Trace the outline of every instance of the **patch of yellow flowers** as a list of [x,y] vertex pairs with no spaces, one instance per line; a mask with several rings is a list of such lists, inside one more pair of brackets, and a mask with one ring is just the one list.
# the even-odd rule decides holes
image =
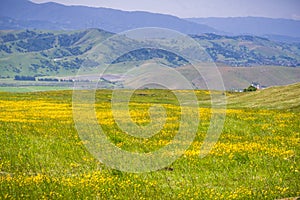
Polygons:
[[[266,110],[227,109],[226,114],[228,119],[225,123],[224,132],[208,156],[231,160],[235,158],[235,154],[260,156],[264,155],[284,160],[293,160],[299,152],[300,140],[300,128],[294,127],[293,131],[287,131],[291,125],[295,126],[295,120],[300,114],[290,112],[286,112],[277,113],[276,111]],[[38,173],[34,175],[13,173],[4,173],[0,174],[0,188],[2,184],[8,184],[8,188],[15,186],[19,188],[32,186],[32,188],[37,188],[41,185],[55,185],[53,190],[41,196],[41,199],[61,198],[62,194],[58,187],[71,188],[89,188],[95,191],[95,196],[100,198],[106,193],[110,194],[115,187],[119,190],[128,191],[141,199],[146,199],[147,192],[160,186],[159,181],[151,179],[139,179],[138,183],[134,174],[124,178],[117,176],[104,174],[99,170],[88,173],[78,174],[64,174],[59,177],[55,176],[51,176],[51,173]],[[71,103],[63,103],[55,101],[47,101],[42,98],[34,100],[0,100],[0,123],[9,125],[12,131],[10,134],[16,134],[22,130],[24,134],[33,128],[37,132],[41,132],[45,131],[54,134],[58,132],[55,126],[51,127],[55,123],[62,126],[67,125],[73,125],[72,111],[72,107]],[[196,190],[191,191],[188,189],[178,191],[177,196],[179,198],[199,199],[204,194],[211,199],[232,199],[251,198],[255,191],[249,187],[244,186],[240,186],[231,191],[227,191],[223,192],[214,188],[199,188],[200,192]],[[167,117],[165,126],[160,132],[160,137],[150,144],[146,139],[140,143],[146,145],[154,145],[161,147],[170,143],[171,137],[178,129],[180,118],[180,109],[177,105],[163,104],[167,112]],[[99,124],[106,127],[112,135],[121,132],[116,129],[117,125],[112,114],[110,102],[96,103],[95,107]],[[150,117],[148,111],[152,104],[148,103],[131,103],[130,107],[135,108],[129,111],[133,122],[141,125],[150,123]],[[200,117],[200,122],[203,130],[199,130],[198,135],[203,135],[208,127],[211,116],[211,108],[199,108]],[[200,152],[199,147],[204,143],[201,141],[195,141],[190,149],[186,151],[183,157],[198,161]],[[289,192],[289,187],[277,185],[274,190],[264,189],[260,191],[263,197],[268,197],[271,193],[283,195]],[[10,165],[7,160],[0,159],[0,170]],[[11,193],[6,193],[0,190],[4,199],[14,198]],[[292,165],[289,170],[299,176],[299,168]],[[128,145],[128,141],[121,141],[115,145],[121,148]],[[248,131],[238,127],[240,123],[244,123],[248,122]],[[72,163],[69,168],[79,168],[80,164]],[[111,196],[112,199],[122,199],[121,195]],[[28,191],[22,194],[21,198],[28,198]],[[251,135],[253,130],[258,131],[261,135]],[[77,142],[78,146],[83,146],[85,142]],[[235,130],[239,130],[242,133],[236,134]],[[78,191],[78,198],[83,198]],[[45,129],[45,124],[50,125]],[[124,112],[120,111],[121,116]]]

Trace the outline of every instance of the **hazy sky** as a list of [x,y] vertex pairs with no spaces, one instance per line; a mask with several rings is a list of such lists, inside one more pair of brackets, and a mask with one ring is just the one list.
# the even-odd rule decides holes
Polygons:
[[182,18],[187,17],[226,17],[249,16],[256,16],[276,18],[287,18],[300,20],[300,0],[32,0],[33,2],[40,3],[51,1],[68,5],[83,5],[95,7],[104,7],[132,11],[138,10],[159,13],[171,14]]

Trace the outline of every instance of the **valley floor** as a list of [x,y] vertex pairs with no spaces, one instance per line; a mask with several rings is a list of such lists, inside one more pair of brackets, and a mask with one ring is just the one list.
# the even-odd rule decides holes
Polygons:
[[[228,107],[226,111],[226,118],[222,132],[217,142],[207,156],[203,158],[199,157],[200,149],[207,132],[211,118],[211,109],[209,105],[210,93],[206,91],[195,91],[199,101],[200,120],[195,140],[183,155],[167,168],[147,173],[129,173],[112,169],[93,157],[79,136],[75,127],[72,112],[72,91],[55,91],[24,93],[14,93],[0,92],[0,144],[1,148],[0,153],[0,199],[276,199],[300,196],[300,158],[300,118],[299,101],[288,103],[290,97],[298,98],[300,90],[300,84],[289,86],[269,89],[259,92],[244,94],[228,94]],[[150,123],[150,117],[148,112],[149,106],[160,104],[166,109],[166,122],[161,131],[154,136],[147,139],[137,139],[126,134],[118,127],[112,115],[111,104],[112,93],[108,90],[98,90],[96,94],[96,112],[98,122],[112,143],[122,149],[132,152],[145,153],[155,151],[170,143],[174,138],[180,124],[180,107],[172,92],[165,90],[142,90],[136,91],[130,102],[130,112],[132,121],[142,126]],[[279,98],[263,102],[259,97],[265,98],[265,95],[270,95],[276,92],[282,91],[280,103],[273,103]],[[157,120],[163,120],[160,114]],[[117,112],[124,113],[123,109]],[[184,130],[190,130],[184,126]]]

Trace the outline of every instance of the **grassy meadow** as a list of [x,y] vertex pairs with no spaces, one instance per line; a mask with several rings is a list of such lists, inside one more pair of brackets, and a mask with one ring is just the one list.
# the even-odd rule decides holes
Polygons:
[[[300,196],[300,83],[291,86],[277,87],[251,93],[228,93],[228,107],[226,111],[226,118],[222,133],[218,141],[209,154],[203,158],[199,157],[201,146],[210,122],[211,114],[209,91],[195,91],[199,101],[200,121],[196,138],[186,153],[168,167],[157,171],[146,173],[129,173],[111,169],[93,157],[86,149],[75,128],[72,113],[72,91],[52,91],[21,93],[0,92],[0,199],[279,199]],[[96,109],[98,121],[112,143],[125,150],[135,152],[148,152],[156,150],[166,145],[172,140],[178,129],[180,118],[180,108],[177,101],[171,91],[165,90],[137,90],[131,99],[130,106],[130,113],[133,121],[140,125],[146,125],[150,120],[148,109],[152,104],[160,104],[166,108],[167,118],[163,129],[156,135],[147,139],[139,139],[130,137],[119,129],[112,116],[110,99],[112,94],[111,90],[98,90],[96,94]]]

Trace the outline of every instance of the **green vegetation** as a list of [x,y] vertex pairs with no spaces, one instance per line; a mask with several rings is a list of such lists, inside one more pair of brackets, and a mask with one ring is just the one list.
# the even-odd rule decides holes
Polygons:
[[252,92],[257,90],[257,88],[251,85],[249,87],[244,89],[244,92]]
[[[114,34],[105,31],[94,29],[80,31],[39,31],[35,30],[13,31],[0,31],[0,63],[1,77],[13,77],[17,75],[30,76],[46,76],[69,75],[74,75],[80,67],[85,66],[91,71],[97,66],[102,66],[111,56],[111,50],[121,49],[125,46],[130,46],[135,47],[138,41],[133,41],[128,38],[124,38],[123,44],[112,44],[112,46],[107,46],[100,50],[96,48],[101,42]],[[266,65],[289,66],[294,67],[299,66],[299,44],[293,44],[277,43],[260,37],[248,36],[237,36],[233,37],[210,34],[206,34],[199,36],[192,36],[206,51],[215,62],[231,66],[257,66]],[[175,67],[181,66],[189,63],[179,55],[159,49],[142,48],[132,51],[125,55],[121,55],[114,63],[123,63],[128,66],[128,61],[133,61],[137,64],[142,61],[157,59],[168,66]],[[171,48],[180,41],[164,38],[155,42]],[[190,44],[182,44],[183,49],[175,49],[180,52],[183,51],[187,54],[195,52],[193,48],[188,48]],[[200,61],[207,62],[207,58],[199,56]],[[94,58],[95,54],[103,59],[100,61]]]
[[20,76],[16,75],[14,80],[23,81],[35,81],[36,80],[35,77],[27,76]]
[[[0,93],[0,144],[4,147],[0,151],[0,199],[7,199],[276,199],[300,196],[299,167],[300,139],[300,83],[283,87],[277,87],[249,93],[228,93],[228,108],[226,112],[226,119],[221,136],[211,152],[204,159],[199,157],[200,147],[208,129],[211,115],[211,110],[209,106],[210,92],[206,91],[196,91],[200,106],[200,123],[195,141],[182,157],[166,168],[155,172],[134,174],[114,170],[109,168],[94,158],[87,150],[77,134],[72,116],[72,91],[37,92],[27,93]],[[172,139],[179,125],[180,115],[178,104],[173,94],[167,90],[137,90],[131,100],[130,112],[133,121],[141,125],[149,123],[149,105],[160,104],[167,108],[167,117],[166,124],[161,132],[148,139],[137,139],[130,137],[119,129],[112,117],[110,100],[112,95],[110,90],[98,90],[96,94],[96,109],[98,120],[113,144],[128,151],[147,152],[163,147]]]
[[16,75],[31,76],[66,75],[73,75],[82,65],[84,61],[87,67],[91,66],[92,67],[100,64],[89,60],[85,54],[90,51],[93,46],[97,44],[105,38],[109,37],[111,34],[107,32],[98,30],[76,31],[62,32],[64,31],[35,31],[26,30],[22,31],[0,31],[0,39],[3,43],[0,50],[0,58],[1,62],[0,66],[1,72],[1,76],[4,77],[8,76],[12,78]]
[[300,101],[300,83],[290,85],[286,86],[278,86],[262,90],[257,91],[252,93],[242,93],[231,95],[229,93],[229,98],[228,102],[230,107],[232,106],[238,108],[251,108],[255,109],[259,108],[268,109],[279,109],[291,111],[300,111],[299,103]]
[[70,90],[71,88],[72,87],[60,86],[23,86],[21,87],[0,87],[0,92],[14,92],[18,93],[29,92],[48,91],[55,91],[66,90]]

